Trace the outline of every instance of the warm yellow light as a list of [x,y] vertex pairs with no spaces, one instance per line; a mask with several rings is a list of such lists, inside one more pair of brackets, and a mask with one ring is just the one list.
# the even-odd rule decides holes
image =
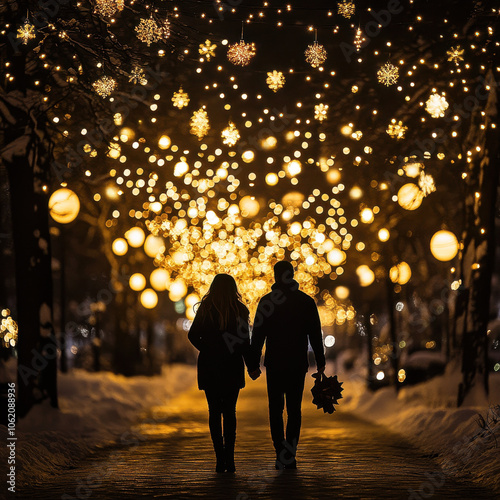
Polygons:
[[298,175],[301,171],[301,163],[297,160],[292,160],[292,161],[285,165],[284,167],[285,171],[289,177],[294,177]]
[[129,285],[132,290],[137,291],[143,290],[146,285],[146,278],[140,273],[135,273],[130,277],[129,281]]
[[400,188],[397,195],[398,201],[401,207],[407,210],[414,210],[418,208],[421,204],[423,199],[423,193],[416,184],[412,183],[407,183]]
[[133,227],[125,233],[125,237],[128,241],[129,245],[135,248],[139,247],[144,243],[145,239],[145,234],[141,227]]
[[275,147],[277,143],[277,139],[273,136],[270,136],[265,139],[261,141],[261,146],[262,144],[263,149],[267,150],[271,149]]
[[352,132],[353,132],[353,128],[349,125],[345,125],[341,127],[341,133],[345,136],[351,136]]
[[189,169],[189,165],[185,162],[184,161],[180,161],[175,164],[174,169],[174,176],[179,177],[180,177],[187,173]]
[[271,172],[266,175],[265,180],[268,185],[273,186],[277,184],[279,180],[279,178],[277,174]]
[[119,194],[119,189],[115,185],[109,184],[105,189],[105,194],[107,198],[111,200],[115,200],[119,199],[120,195]]
[[360,283],[361,286],[366,287],[372,284],[375,279],[375,275],[371,269],[366,265],[361,265],[356,269],[356,273],[358,276]]
[[299,223],[301,222],[296,222],[292,223],[289,229],[290,234],[293,235],[299,235],[302,229],[302,225]]
[[433,235],[430,242],[430,247],[432,255],[438,260],[445,262],[453,259],[457,255],[459,247],[458,241],[456,237],[452,232],[444,230],[440,230]]
[[150,288],[146,288],[141,294],[140,299],[141,303],[145,308],[149,309],[153,309],[158,303],[158,296],[156,292],[152,289]]
[[327,173],[326,178],[327,176],[327,181],[332,184],[338,184],[341,178],[341,174],[339,170],[337,169],[330,169]]
[[150,202],[149,209],[152,211],[156,213],[158,213],[162,211],[163,206],[161,202],[156,201],[151,203]]
[[123,142],[127,142],[128,140],[132,140],[135,136],[135,132],[131,129],[127,127],[123,128],[122,128],[120,132],[120,140]]
[[372,210],[369,208],[365,208],[361,211],[360,216],[360,218],[363,223],[368,223],[366,224],[372,223],[374,219],[374,215]]
[[144,245],[144,250],[147,256],[154,258],[156,257],[157,253],[164,249],[164,242],[162,238],[157,236],[152,235],[148,235],[145,240]]
[[399,285],[403,285],[407,283],[410,279],[412,274],[410,266],[405,262],[403,261],[392,267],[389,272],[389,277],[393,283],[398,283]]
[[171,283],[169,291],[169,297],[171,301],[176,302],[182,299],[186,295],[187,291],[187,287],[183,279],[179,278]]
[[229,206],[228,211],[228,215],[233,216],[235,216],[240,213],[240,210],[238,206],[239,205],[233,204]]
[[48,204],[50,215],[57,223],[66,224],[72,222],[78,215],[80,208],[80,204],[78,196],[71,190],[66,188],[62,188],[57,190],[50,196]]
[[243,151],[242,157],[243,161],[247,163],[249,163],[253,161],[255,157],[255,155],[253,151],[252,150],[248,150],[244,152]]
[[170,284],[170,276],[169,272],[165,269],[161,268],[158,268],[151,272],[150,278],[150,282],[153,288],[158,291],[164,291],[168,289]]
[[362,197],[363,196],[363,192],[361,188],[359,186],[355,186],[349,191],[349,195],[351,199],[358,199]]
[[283,196],[282,201],[283,206],[287,208],[292,207],[293,207],[297,208],[301,206],[304,201],[305,197],[303,193],[297,191],[293,191],[288,193]]
[[193,321],[195,317],[195,313],[193,308],[192,307],[188,307],[187,309],[186,307],[185,315],[188,320]]
[[165,135],[162,135],[159,140],[158,143],[159,147],[164,150],[169,148],[171,144],[171,140],[169,136]]
[[260,205],[258,201],[252,196],[247,195],[240,200],[239,205],[241,210],[241,214],[245,217],[253,217],[257,215],[260,210]]
[[185,299],[185,303],[186,307],[191,308],[200,301],[200,299],[199,295],[195,293],[190,293],[192,294],[187,295]]
[[333,248],[330,252],[327,253],[327,259],[329,263],[333,266],[338,266],[342,264],[345,260],[346,258],[346,254],[341,250],[337,248]]
[[128,246],[127,241],[123,238],[118,238],[113,241],[112,246],[112,252],[119,256],[122,256],[126,254],[128,250]]
[[344,300],[348,298],[350,293],[349,288],[348,288],[344,286],[337,286],[335,289],[335,293],[338,298],[342,300]]
[[380,241],[384,242],[388,241],[390,237],[390,233],[388,229],[384,228],[383,228],[378,231],[378,237]]

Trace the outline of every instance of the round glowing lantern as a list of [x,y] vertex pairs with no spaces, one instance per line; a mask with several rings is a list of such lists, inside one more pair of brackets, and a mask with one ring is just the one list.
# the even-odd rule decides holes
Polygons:
[[144,245],[144,250],[147,256],[152,257],[150,258],[155,258],[158,252],[162,251],[164,248],[164,242],[162,238],[157,236],[152,235],[148,235],[145,240]]
[[127,241],[123,238],[118,238],[113,241],[112,246],[112,252],[119,256],[122,256],[126,254],[128,250],[128,246]]
[[456,237],[452,232],[445,230],[440,230],[433,235],[430,242],[430,247],[432,255],[438,260],[445,262],[453,259],[457,255],[459,247],[458,241]]
[[349,192],[349,194],[350,198],[356,200],[356,199],[360,199],[363,195],[363,190],[358,186],[353,186]]
[[302,226],[300,222],[293,222],[290,226],[289,230],[289,234],[294,235],[294,236],[299,235],[302,229]]
[[162,268],[158,268],[151,272],[150,278],[150,282],[153,288],[158,291],[163,291],[169,288],[170,282],[170,274],[166,269]]
[[192,307],[188,307],[187,309],[186,307],[185,315],[188,320],[193,321],[195,317],[195,313],[193,308]]
[[152,289],[151,288],[147,288],[142,292],[140,297],[140,301],[143,307],[147,309],[153,309],[158,303],[158,296],[156,292]]
[[65,224],[72,222],[78,215],[80,208],[80,204],[78,196],[71,190],[64,187],[53,192],[49,199],[48,205],[51,217],[58,223]]
[[258,201],[252,196],[247,195],[240,200],[239,205],[241,210],[241,214],[245,217],[253,217],[257,215],[260,210],[260,205]]
[[349,288],[348,288],[344,286],[337,286],[335,289],[335,293],[338,298],[342,300],[344,300],[348,298],[350,293]]
[[346,258],[346,254],[341,250],[337,248],[333,249],[327,253],[327,259],[329,263],[333,266],[338,266],[342,264],[345,260]]
[[135,273],[130,277],[129,281],[129,285],[131,289],[135,291],[139,291],[144,289],[146,285],[146,278],[140,273]]
[[393,283],[398,283],[399,285],[403,285],[407,283],[410,279],[412,274],[410,266],[405,262],[403,261],[392,267],[389,272],[389,277]]
[[360,283],[361,286],[366,287],[372,284],[375,279],[375,275],[371,269],[366,265],[361,265],[356,269],[356,273],[358,276]]
[[169,297],[171,301],[176,302],[182,299],[186,295],[187,291],[187,287],[184,281],[179,278],[171,283],[169,293]]
[[414,210],[418,208],[421,204],[423,199],[423,193],[416,184],[412,183],[407,183],[400,188],[397,195],[398,202],[401,207],[407,210]]
[[145,234],[143,230],[139,227],[133,227],[125,233],[125,237],[128,241],[129,245],[135,248],[139,247],[144,243],[145,239]]

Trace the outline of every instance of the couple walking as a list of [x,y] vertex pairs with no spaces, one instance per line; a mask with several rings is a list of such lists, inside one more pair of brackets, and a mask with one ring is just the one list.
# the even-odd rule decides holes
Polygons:
[[[235,280],[230,275],[222,274],[215,276],[208,293],[203,297],[188,335],[189,340],[199,350],[198,365],[198,388],[205,391],[209,410],[209,426],[215,452],[217,472],[235,472],[234,449],[236,434],[236,405],[239,392],[245,385],[244,365],[253,381],[261,375],[260,362],[263,346],[266,342],[265,361],[271,435],[276,454],[275,469],[296,469],[295,459],[301,424],[301,405],[305,376],[308,369],[308,342],[314,351],[318,372],[324,372],[325,362],[320,320],[314,300],[299,290],[299,285],[293,278],[294,268],[288,261],[280,261],[274,267],[275,282],[272,287],[272,291],[260,300],[254,320],[251,342],[249,332],[249,311],[242,302]],[[285,401],[287,412],[286,434],[284,429],[283,416]]]

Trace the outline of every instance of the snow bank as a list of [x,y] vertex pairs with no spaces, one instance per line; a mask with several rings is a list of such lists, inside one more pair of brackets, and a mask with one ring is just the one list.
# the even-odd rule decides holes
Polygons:
[[344,381],[344,397],[338,410],[352,412],[361,418],[376,422],[405,437],[426,452],[436,456],[446,474],[453,475],[467,476],[491,487],[500,492],[500,468],[498,458],[500,448],[500,405],[500,373],[493,373],[490,377],[490,394],[487,399],[480,389],[470,396],[462,407],[456,409],[457,389],[461,376],[460,372],[448,370],[445,374],[420,384],[402,388],[397,396],[393,388],[383,388],[374,393],[367,390],[365,379],[358,374],[339,374],[339,379]]
[[[16,432],[17,438],[17,464],[18,484],[23,484],[60,472],[61,468],[74,466],[79,460],[97,446],[108,444],[118,439],[138,418],[141,411],[156,405],[165,404],[166,400],[189,388],[194,384],[196,377],[195,367],[183,365],[175,365],[164,368],[161,376],[149,377],[141,376],[129,378],[108,372],[92,373],[77,369],[68,374],[59,374],[59,410],[51,408],[48,401],[34,407],[25,418],[18,422]],[[0,428],[0,439],[6,443],[5,428]]]

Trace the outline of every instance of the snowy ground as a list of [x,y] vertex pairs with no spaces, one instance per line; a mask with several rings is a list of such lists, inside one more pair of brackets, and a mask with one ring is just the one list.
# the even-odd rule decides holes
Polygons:
[[[17,472],[20,483],[26,483],[51,474],[56,474],[64,467],[71,467],[94,448],[108,443],[131,438],[130,430],[132,424],[136,422],[142,410],[160,404],[164,404],[167,400],[193,385],[196,376],[195,367],[183,365],[175,365],[164,368],[161,376],[149,377],[143,376],[128,378],[108,372],[92,373],[77,369],[67,374],[59,374],[59,398],[60,410],[52,409],[47,401],[33,408],[27,416],[18,422],[16,431],[17,439]],[[0,440],[6,443],[6,429],[0,426]]]
[[[373,393],[366,390],[363,378],[353,373],[339,374],[339,379],[344,381],[345,399],[341,400],[340,410],[353,412],[360,417],[381,424],[402,435],[439,460],[446,475],[458,474],[476,479],[491,486],[500,492],[500,467],[499,463],[500,439],[500,405],[500,377],[500,373],[490,374],[490,394],[488,399],[479,391],[475,394],[460,408],[456,408],[457,387],[461,377],[459,371],[448,370],[444,375],[418,385],[402,388],[397,396],[393,388],[384,388]],[[488,422],[488,427],[481,423],[481,417]]]

